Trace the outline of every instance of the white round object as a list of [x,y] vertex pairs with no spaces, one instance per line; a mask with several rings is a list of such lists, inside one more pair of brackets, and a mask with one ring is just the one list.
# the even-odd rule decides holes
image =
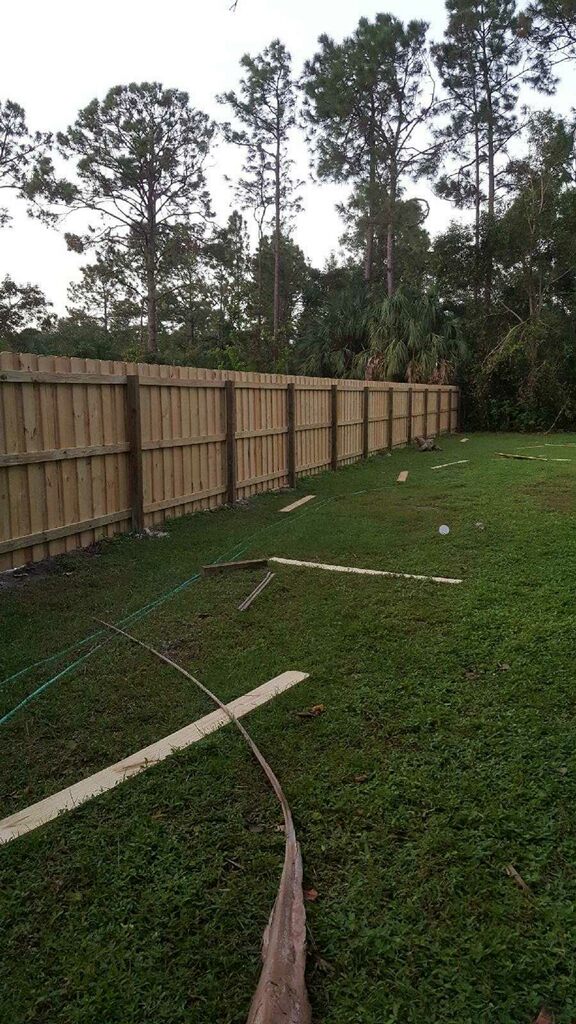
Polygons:
[[439,533],[443,536],[449,535],[450,531],[450,530],[449,526],[445,525],[441,525],[439,528]]

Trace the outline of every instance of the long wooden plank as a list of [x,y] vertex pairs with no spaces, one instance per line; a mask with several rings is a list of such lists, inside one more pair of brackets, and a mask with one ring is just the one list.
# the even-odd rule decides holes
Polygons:
[[462,460],[458,460],[444,464],[441,464],[431,467],[432,470],[436,470],[449,467],[451,466],[464,464],[469,462],[469,460],[466,459]]
[[344,566],[289,559],[278,557],[270,557],[267,561],[285,565],[317,569],[335,572],[381,577],[411,579],[416,580],[447,584],[462,584],[462,579],[397,572]]
[[540,461],[568,462],[573,461],[572,459],[558,458],[551,458],[543,456],[532,456],[520,455],[509,453],[496,452],[495,454],[500,457],[508,458],[517,460]]
[[280,512],[284,513],[288,513],[301,506],[306,503],[315,498],[315,495],[308,495],[304,497],[279,510]]
[[[223,710],[217,710],[188,725],[174,733],[153,743],[122,760],[69,787],[54,794],[0,821],[0,843],[5,844],[24,834],[29,832],[54,819],[63,812],[70,811],[101,793],[111,789],[162,761],[176,751],[187,747],[227,724],[231,721]],[[307,678],[309,674],[298,671],[287,671],[227,704],[227,708],[236,718],[240,718]]]

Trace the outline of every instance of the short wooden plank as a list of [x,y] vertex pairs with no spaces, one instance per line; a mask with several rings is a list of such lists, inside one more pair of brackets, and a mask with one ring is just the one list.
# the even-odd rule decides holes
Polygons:
[[126,385],[127,375],[122,375],[87,373],[56,373],[45,371],[0,370],[0,381],[45,384],[51,383],[58,384],[87,384]]
[[85,458],[93,456],[110,455],[124,453],[129,451],[129,443],[120,443],[122,444],[96,445],[83,447],[33,451],[0,455],[0,467],[59,461],[73,459]]
[[130,519],[132,515],[131,509],[126,509],[121,511],[73,523],[69,525],[19,537],[0,542],[0,554],[10,551],[19,550],[36,544],[43,543],[91,530],[110,524]]
[[449,467],[451,466],[464,464],[470,461],[466,459],[464,460],[458,460],[444,464],[441,464],[431,467],[432,470],[436,470]]
[[469,438],[465,437],[460,439],[460,443],[467,443],[469,440]]
[[287,432],[285,427],[277,427],[275,428],[266,428],[255,430],[249,430],[239,431],[235,434],[237,439],[251,439],[268,437],[280,435],[285,435]]
[[199,379],[191,379],[165,378],[150,376],[139,376],[140,386],[159,387],[200,388],[211,388],[224,389],[227,382],[223,381],[211,381]]
[[175,508],[181,505],[190,504],[214,496],[225,494],[227,489],[224,485],[176,496],[172,498],[158,501],[144,505],[144,512],[147,514]]
[[147,441],[142,443],[142,450],[153,450],[167,448],[177,448],[191,446],[201,444],[206,444],[222,442],[226,441],[226,434],[222,433],[218,434],[208,434],[202,436],[178,438],[174,438],[152,441]]
[[268,567],[268,559],[253,559],[251,560],[213,563],[202,567],[202,572],[208,575],[239,570],[250,570]]
[[288,513],[314,499],[316,495],[308,495],[304,497],[279,510],[282,513]]
[[283,557],[270,557],[268,561],[277,564],[317,569],[335,572],[380,577],[409,579],[446,584],[462,584],[462,579],[423,575],[390,571],[351,567],[282,558]]
[[407,479],[409,474],[409,471],[401,471],[398,476],[396,481],[401,483],[406,482]]
[[[54,819],[62,813],[71,810],[102,793],[111,789],[162,761],[178,750],[184,749],[230,722],[225,711],[218,709],[172,734],[155,742],[113,765],[0,821],[0,843],[4,844]],[[287,671],[227,704],[227,708],[236,718],[240,718],[307,678],[307,673],[296,671]]]

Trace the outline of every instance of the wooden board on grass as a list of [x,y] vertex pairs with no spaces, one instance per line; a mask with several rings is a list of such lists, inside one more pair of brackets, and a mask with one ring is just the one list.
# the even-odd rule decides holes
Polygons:
[[[5,818],[0,821],[0,844],[8,842],[54,819],[63,812],[72,810],[79,805],[144,771],[170,756],[174,751],[185,748],[230,722],[225,712],[219,709],[186,726],[178,731],[146,747],[111,766]],[[228,704],[227,708],[236,718],[240,718],[296,684],[308,678],[308,674],[298,671],[286,671]]]
[[398,476],[397,478],[397,482],[401,483],[406,482],[407,479],[409,474],[408,471],[401,471]]
[[315,498],[315,495],[308,495],[279,510],[279,511],[283,513],[288,513],[308,502],[314,498]]

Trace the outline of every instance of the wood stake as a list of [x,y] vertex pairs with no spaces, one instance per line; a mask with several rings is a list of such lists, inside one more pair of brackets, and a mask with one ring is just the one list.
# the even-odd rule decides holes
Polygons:
[[238,607],[239,612],[247,610],[256,598],[267,586],[275,576],[275,574],[269,571],[264,578]]

